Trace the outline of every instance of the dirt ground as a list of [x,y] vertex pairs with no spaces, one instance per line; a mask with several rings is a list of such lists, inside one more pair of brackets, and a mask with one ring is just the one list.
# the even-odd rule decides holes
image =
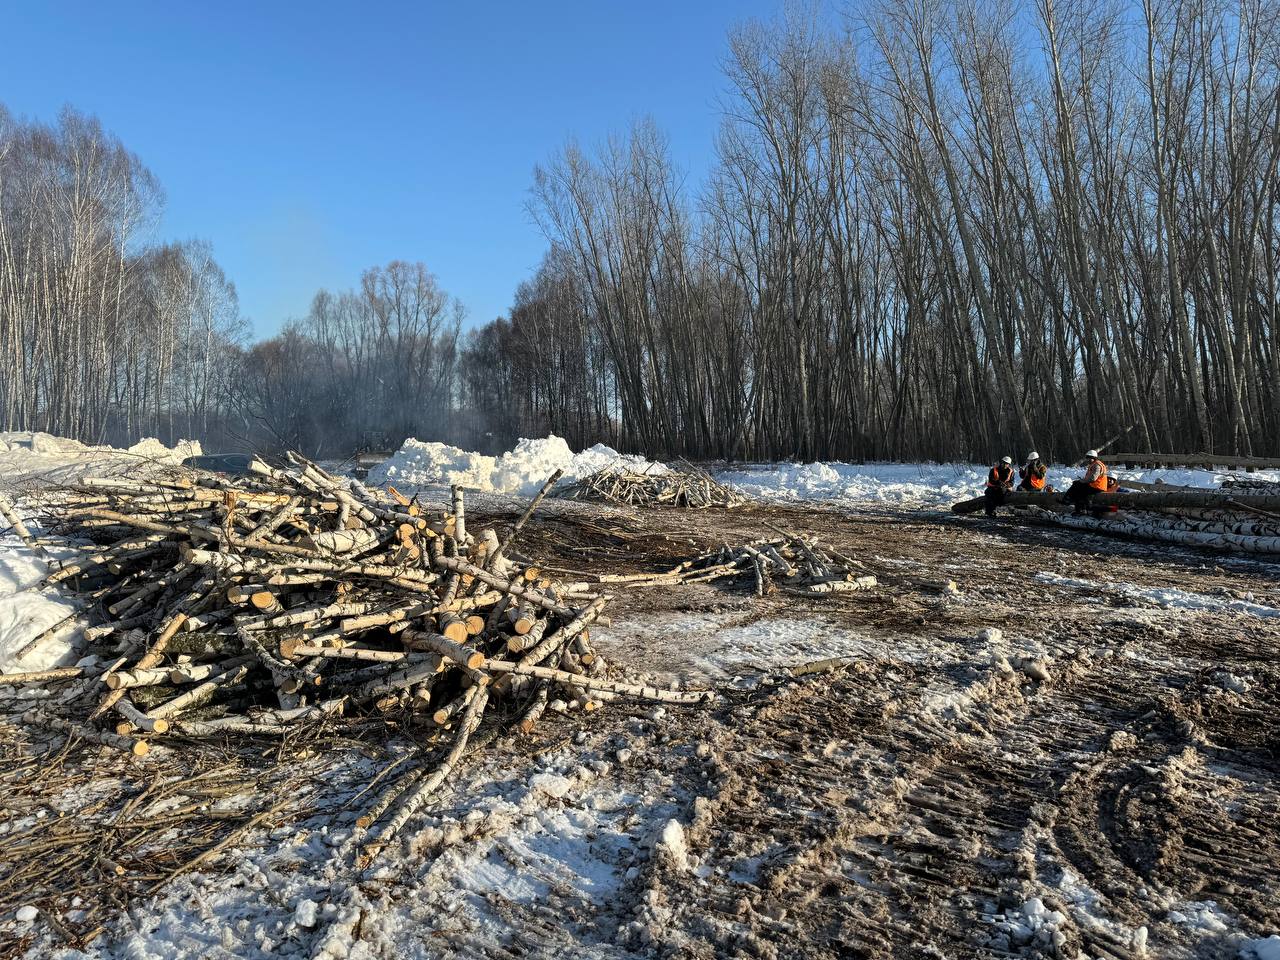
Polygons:
[[[47,931],[0,929],[0,955],[53,956],[544,957],[1251,957],[1250,940],[1280,933],[1280,797],[1276,749],[1280,741],[1280,565],[996,520],[891,510],[853,512],[757,505],[729,512],[647,511],[635,514],[560,503],[529,525],[520,548],[557,573],[658,571],[723,542],[740,543],[779,531],[819,538],[878,578],[873,591],[816,598],[752,594],[745,582],[615,591],[608,626],[594,633],[595,646],[618,666],[723,692],[713,706],[664,708],[615,702],[590,715],[547,716],[530,739],[498,742],[460,772],[452,790],[408,826],[403,847],[378,871],[355,872],[344,844],[371,771],[385,763],[369,743],[349,745],[361,762],[317,773],[298,761],[255,771],[252,757],[221,758],[274,802],[307,776],[306,813],[263,821],[262,830],[147,900],[120,888],[121,920],[76,952]],[[3,779],[26,784],[23,798],[6,801],[7,816],[35,816],[33,759],[15,739]],[[835,657],[840,668],[796,678],[788,668]],[[118,761],[111,784],[157,782]],[[301,896],[322,905],[323,923],[297,921]],[[76,829],[74,805],[53,828]]]
[[814,619],[859,638],[847,670],[786,682],[762,668],[758,684],[736,691],[711,716],[683,714],[667,725],[672,746],[654,758],[689,798],[687,842],[700,867],[683,870],[658,857],[638,891],[641,941],[683,956],[850,957],[1085,956],[1236,957],[1244,938],[1280,931],[1280,797],[1277,793],[1280,619],[1238,611],[1280,607],[1280,565],[997,521],[895,512],[861,513],[755,507],[730,513],[646,513],[629,526],[626,546],[606,538],[562,552],[566,562],[603,559],[651,569],[685,554],[690,538],[705,546],[759,536],[769,526],[815,537],[864,563],[881,581],[876,591],[823,600],[750,596],[744,586],[628,591],[611,607],[615,626],[597,639],[603,648],[674,674],[696,672],[707,655],[708,638],[687,631],[634,630],[637,621],[707,615],[735,625]]

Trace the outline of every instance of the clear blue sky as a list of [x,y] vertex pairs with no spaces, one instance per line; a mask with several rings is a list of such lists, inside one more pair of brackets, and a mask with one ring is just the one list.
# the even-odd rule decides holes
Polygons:
[[739,20],[778,14],[781,0],[555,0],[493,3],[169,2],[36,2],[0,0],[5,55],[0,58],[0,100],[15,114],[49,120],[64,103],[94,114],[151,168],[167,192],[166,210],[155,239],[205,238],[239,291],[242,309],[257,336],[272,334],[286,318],[303,315],[315,290],[352,288],[362,269],[394,259],[422,260],[469,309],[469,324],[506,313],[517,284],[534,270],[546,245],[525,211],[533,170],[572,135],[589,147],[647,113],[669,134],[675,159],[696,184],[710,163],[727,30]]

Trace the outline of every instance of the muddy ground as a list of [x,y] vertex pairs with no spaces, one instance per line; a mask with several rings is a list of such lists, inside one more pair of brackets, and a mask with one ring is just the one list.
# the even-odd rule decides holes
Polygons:
[[[700,868],[682,871],[658,858],[643,887],[640,936],[686,956],[873,957],[945,956],[1236,957],[1242,940],[1280,931],[1279,669],[1280,619],[1236,611],[1280,606],[1280,565],[1019,524],[894,512],[848,514],[807,509],[754,508],[731,513],[646,513],[629,529],[634,567],[656,567],[683,554],[689,537],[705,545],[757,536],[765,525],[820,538],[878,575],[876,592],[817,600],[708,587],[626,593],[613,607],[614,626],[597,641],[621,660],[641,660],[674,673],[697,671],[714,639],[688,632],[634,631],[627,623],[704,613],[734,625],[814,618],[859,638],[849,668],[830,675],[779,683],[762,663],[759,683],[710,715],[673,717],[668,734],[694,757],[669,772],[689,798],[688,841]],[[624,561],[605,537],[566,553]]]
[[[355,872],[343,842],[370,772],[386,762],[366,743],[350,747],[370,763],[316,775],[293,763],[254,775],[252,757],[235,757],[236,774],[282,796],[283,770],[307,774],[316,794],[302,813],[279,818],[148,898],[120,889],[122,915],[88,943],[69,943],[38,927],[0,928],[0,945],[29,956],[604,957],[1250,957],[1249,941],[1280,932],[1280,796],[1276,750],[1280,740],[1280,565],[1021,524],[909,511],[855,512],[756,505],[736,511],[611,511],[563,504],[529,526],[521,548],[558,573],[658,571],[720,542],[739,543],[779,530],[818,537],[878,577],[874,591],[823,598],[752,594],[745,583],[614,591],[610,626],[595,632],[595,644],[616,665],[723,691],[713,707],[668,709],[613,703],[591,715],[549,716],[528,740],[499,742],[471,763],[378,870]],[[840,656],[839,669],[795,678],[787,668]],[[147,779],[121,762],[102,774],[114,784]],[[319,923],[296,907],[302,896],[321,906]],[[10,743],[11,763],[34,768],[29,754]],[[38,801],[27,794],[10,813],[31,814]]]

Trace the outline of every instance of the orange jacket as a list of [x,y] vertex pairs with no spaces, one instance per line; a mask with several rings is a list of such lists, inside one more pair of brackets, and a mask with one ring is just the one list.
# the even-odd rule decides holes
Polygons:
[[1033,490],[1040,490],[1044,489],[1046,485],[1047,467],[1042,463],[1037,466],[1029,464],[1023,466],[1019,471],[1021,479]]
[[1087,468],[1084,479],[1086,485],[1100,491],[1105,492],[1108,488],[1108,475],[1106,465],[1100,460],[1093,460]]
[[987,488],[1003,489],[1012,485],[1013,479],[1013,470],[1012,466],[1001,464],[996,464],[989,473],[986,484]]

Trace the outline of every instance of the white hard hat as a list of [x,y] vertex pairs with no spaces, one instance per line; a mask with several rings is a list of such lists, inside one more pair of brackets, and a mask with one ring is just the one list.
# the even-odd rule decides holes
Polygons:
[[1033,451],[1028,454],[1027,459],[1030,461],[1041,459],[1040,458],[1039,452]]
[[1008,456],[1004,456],[1000,462],[1007,464],[1012,464],[1012,459]]
[[1091,449],[1086,451],[1085,458],[1097,458],[1099,454],[1097,449]]

